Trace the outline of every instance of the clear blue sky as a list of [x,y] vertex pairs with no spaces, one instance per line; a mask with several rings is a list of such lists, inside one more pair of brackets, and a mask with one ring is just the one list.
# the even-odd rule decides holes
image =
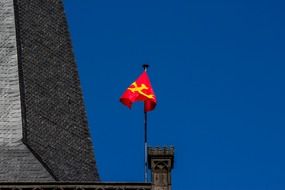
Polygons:
[[174,145],[176,150],[175,165],[173,172],[173,190],[285,190],[285,74],[285,10],[285,0],[215,0],[145,0],[141,1],[127,0],[64,0],[82,85],[99,171],[103,181],[143,181],[143,103],[135,104],[131,111],[119,103],[118,99],[131,82],[142,72],[142,63],[150,63],[149,75],[158,99],[157,109],[149,113],[149,143],[154,146],[159,145]]

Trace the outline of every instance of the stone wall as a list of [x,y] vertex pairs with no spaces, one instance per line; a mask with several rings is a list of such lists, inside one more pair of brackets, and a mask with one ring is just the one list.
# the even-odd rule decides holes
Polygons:
[[68,182],[49,182],[45,183],[0,183],[0,189],[5,190],[36,190],[34,189],[41,190],[152,190],[152,187],[150,183],[92,183],[86,182],[82,183],[82,182],[78,183]]

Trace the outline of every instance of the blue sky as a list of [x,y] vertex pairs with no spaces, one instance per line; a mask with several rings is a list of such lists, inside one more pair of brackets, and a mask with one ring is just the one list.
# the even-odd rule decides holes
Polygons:
[[285,46],[284,1],[272,0],[218,0],[214,1],[208,0],[154,0],[135,1],[131,0],[114,1],[84,0],[85,1],[64,0],[83,91],[99,171],[103,181],[143,181],[143,161],[144,157],[143,132],[143,104],[139,103],[129,110],[119,103],[118,99],[131,82],[135,80],[142,71],[141,64],[150,63],[149,75],[158,99],[157,109],[149,113],[149,144],[153,146],[162,145],[175,145],[175,167],[173,171],[173,190],[281,190],[285,189],[285,116],[285,90],[284,86],[285,80]]

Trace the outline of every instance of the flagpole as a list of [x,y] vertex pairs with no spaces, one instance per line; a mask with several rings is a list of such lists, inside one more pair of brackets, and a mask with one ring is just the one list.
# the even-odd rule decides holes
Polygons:
[[148,147],[147,142],[147,112],[144,112],[144,129],[145,133],[144,142],[145,148],[144,152],[145,160],[144,158],[145,163],[144,165],[145,173],[145,177],[144,175],[145,181],[146,182],[148,181],[147,168],[147,145]]
[[[147,145],[148,147],[147,138],[147,113],[148,112],[144,111],[144,179],[146,183],[148,181],[147,168],[148,167],[147,162]],[[145,72],[147,72],[147,70],[149,66],[148,64],[144,64],[143,67]]]

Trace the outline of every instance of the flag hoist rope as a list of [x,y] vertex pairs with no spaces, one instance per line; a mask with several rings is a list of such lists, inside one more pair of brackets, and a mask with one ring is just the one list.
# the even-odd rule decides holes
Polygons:
[[[147,150],[148,146],[147,139],[147,113],[145,110],[144,115],[144,179],[146,183],[148,181],[147,168],[148,170],[147,166],[148,168],[147,157]],[[145,64],[143,65],[144,71],[148,71],[147,70],[149,66],[148,64]]]

